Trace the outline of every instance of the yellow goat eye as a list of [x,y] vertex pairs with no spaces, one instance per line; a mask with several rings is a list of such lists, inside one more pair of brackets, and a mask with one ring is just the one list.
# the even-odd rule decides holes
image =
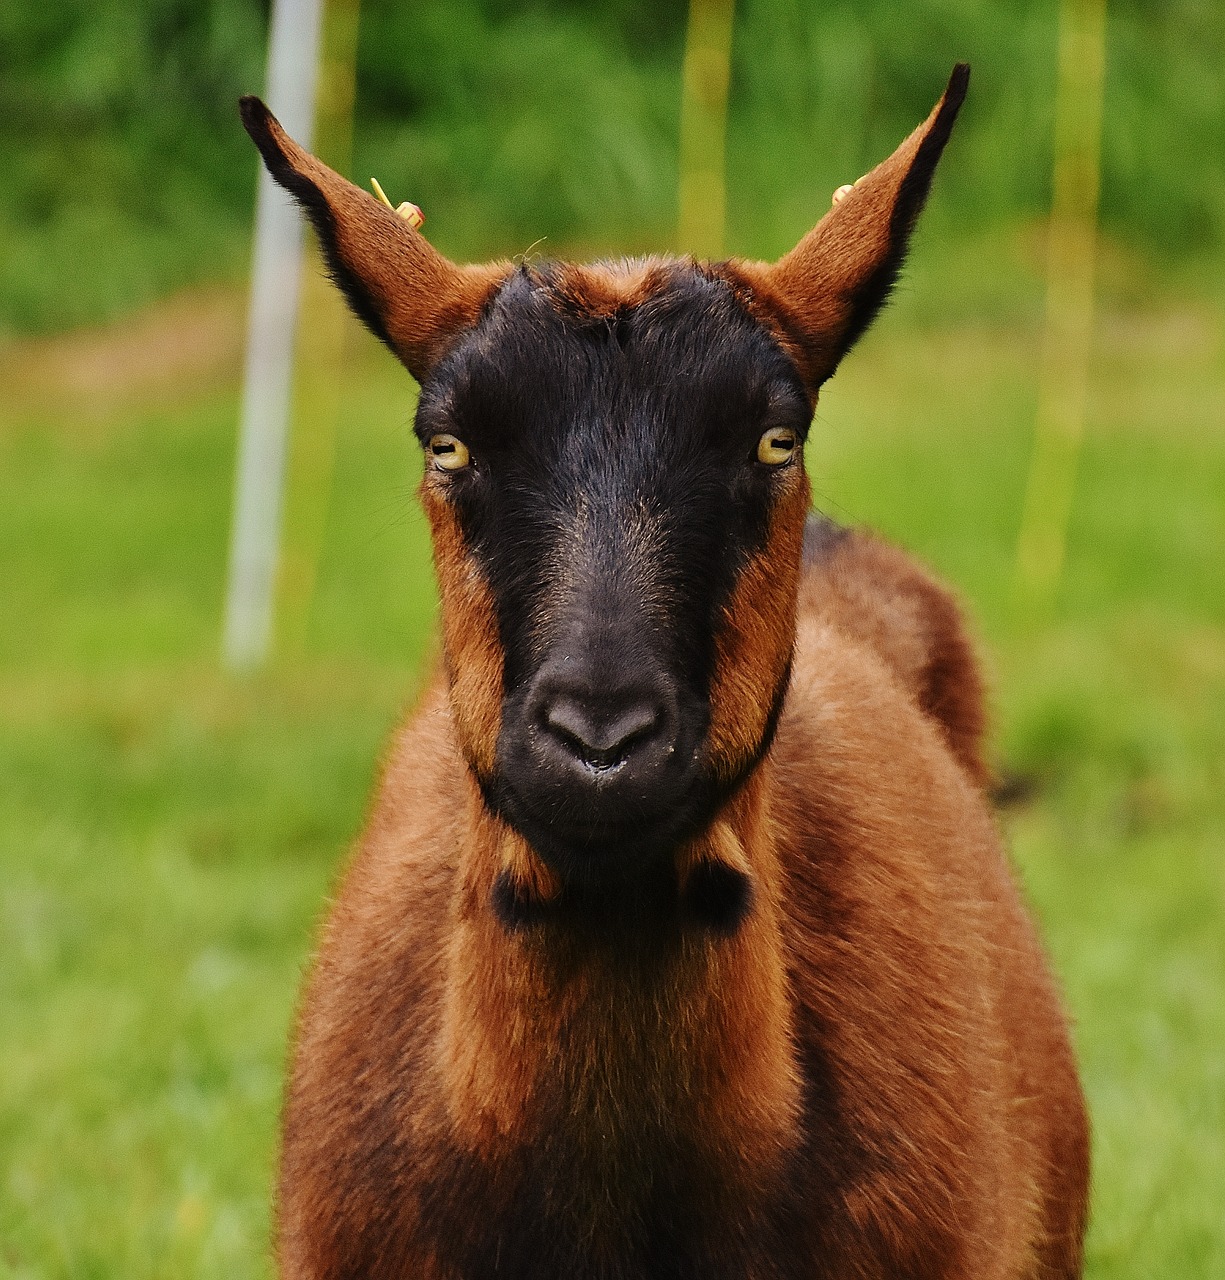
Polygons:
[[757,456],[759,461],[768,465],[777,466],[787,462],[792,458],[798,446],[798,437],[793,430],[785,428],[772,428],[763,433],[758,443]]
[[466,445],[456,436],[448,434],[436,434],[430,438],[428,446],[434,465],[444,470],[453,471],[466,467],[470,461],[470,454]]

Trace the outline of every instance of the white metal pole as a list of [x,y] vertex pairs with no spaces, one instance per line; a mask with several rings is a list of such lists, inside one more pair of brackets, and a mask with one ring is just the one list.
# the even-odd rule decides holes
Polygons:
[[[246,358],[230,552],[223,649],[225,664],[236,671],[255,668],[266,659],[271,642],[292,377],[295,320],[297,314],[302,256],[302,221],[295,205],[260,166]],[[274,0],[270,30],[266,92],[269,105],[293,138],[309,149],[313,130],[323,0]]]

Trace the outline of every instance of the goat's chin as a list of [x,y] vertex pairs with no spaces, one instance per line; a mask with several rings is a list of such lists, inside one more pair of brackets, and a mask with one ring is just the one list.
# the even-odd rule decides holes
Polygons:
[[580,826],[540,818],[506,782],[482,788],[500,816],[520,833],[560,883],[560,892],[546,901],[506,869],[497,876],[491,892],[491,906],[501,923],[510,931],[551,922],[618,931],[638,921],[671,920],[727,938],[735,934],[753,907],[753,886],[748,870],[711,856],[682,871],[687,846],[711,825],[727,796],[726,790],[709,778],[700,778],[659,821]]
[[540,815],[509,786],[502,794],[501,814],[525,838],[535,852],[566,886],[576,891],[611,889],[619,885],[631,886],[651,874],[653,869],[670,862],[693,825],[686,812],[689,806],[649,818],[622,822],[568,823],[551,816]]
[[[678,858],[685,845],[710,827],[724,807],[760,763],[771,742],[777,717],[772,716],[761,744],[734,770],[715,770],[707,764],[673,776],[666,802],[639,796],[626,803],[582,803],[550,791],[521,788],[514,770],[497,767],[491,775],[474,772],[486,807],[519,834],[561,884],[568,902],[616,903],[624,898],[658,899],[650,886],[676,885]],[[696,914],[732,932],[746,909],[750,895],[746,886],[717,878],[691,894]]]

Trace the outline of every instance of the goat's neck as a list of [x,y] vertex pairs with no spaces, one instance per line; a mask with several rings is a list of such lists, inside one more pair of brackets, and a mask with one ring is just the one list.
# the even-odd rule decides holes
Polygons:
[[703,859],[736,860],[752,875],[753,905],[735,933],[724,938],[686,918],[679,909],[589,928],[562,910],[520,930],[508,930],[489,907],[492,884],[509,859],[521,865],[525,852],[517,836],[486,813],[475,794],[469,817],[468,862],[458,890],[441,1040],[443,1076],[449,1081],[451,1121],[462,1140],[481,1150],[538,1140],[543,1131],[603,1153],[620,1168],[634,1164],[635,1155],[677,1144],[715,1151],[725,1162],[750,1165],[776,1160],[794,1126],[799,1100],[780,927],[780,874],[764,802],[769,786],[767,761],[702,836],[680,854],[678,876]]

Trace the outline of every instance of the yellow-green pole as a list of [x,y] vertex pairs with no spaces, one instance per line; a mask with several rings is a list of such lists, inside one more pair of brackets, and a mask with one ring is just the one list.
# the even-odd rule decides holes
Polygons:
[[[350,321],[339,294],[328,280],[314,233],[310,237],[298,322],[298,358],[293,397],[294,430],[292,434],[286,502],[285,545],[279,580],[280,631],[283,651],[296,656],[304,650],[324,542],[334,473],[337,430],[342,405],[346,344]],[[359,7],[359,0],[328,0],[323,27],[315,135],[317,154],[334,168],[345,173],[350,165]]]
[[723,252],[725,217],[725,157],[728,90],[730,77],[734,0],[690,0],[682,84],[678,237],[680,251],[701,258],[718,258]]
[[1020,607],[1035,614],[1051,607],[1063,569],[1079,456],[1084,428],[1094,315],[1094,289],[1105,55],[1106,0],[1063,0],[1060,23],[1052,204],[1048,248],[1046,317],[1034,449],[1026,490],[1016,558],[1015,591]]

